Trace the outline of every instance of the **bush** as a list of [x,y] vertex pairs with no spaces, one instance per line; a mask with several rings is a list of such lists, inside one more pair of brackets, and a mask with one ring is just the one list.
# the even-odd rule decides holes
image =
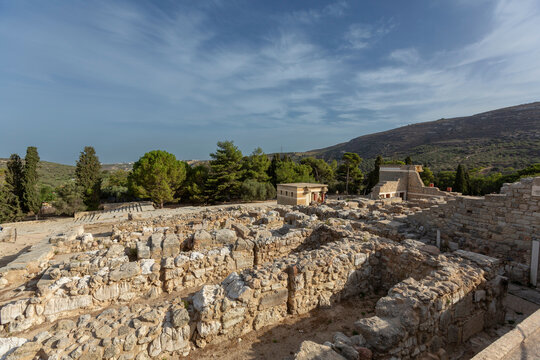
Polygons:
[[247,201],[265,200],[275,198],[276,194],[276,190],[272,184],[267,182],[266,183],[258,182],[254,180],[247,180],[242,183],[240,192],[242,200]]

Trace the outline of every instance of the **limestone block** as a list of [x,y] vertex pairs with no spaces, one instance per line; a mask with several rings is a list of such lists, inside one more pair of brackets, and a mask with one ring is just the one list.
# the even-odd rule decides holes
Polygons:
[[180,242],[175,234],[168,234],[163,241],[163,252],[162,256],[165,257],[173,257],[177,255],[180,251]]
[[89,295],[83,295],[81,296],[69,297],[55,296],[49,299],[45,306],[43,314],[46,315],[50,315],[55,314],[66,311],[70,311],[90,306],[92,305],[92,297]]
[[237,238],[236,234],[234,231],[227,229],[221,229],[217,231],[216,232],[216,243],[221,244],[234,244]]
[[113,284],[101,286],[95,292],[93,297],[100,301],[108,301],[113,300],[119,298],[123,294],[128,293],[131,289],[131,285],[128,283],[113,283]]
[[336,352],[329,346],[318,344],[314,342],[310,341],[304,341],[301,345],[300,349],[295,355],[295,360],[346,360],[346,358],[340,355]]
[[15,320],[19,316],[23,314],[27,307],[28,300],[20,300],[4,305],[0,310],[0,324],[6,324]]
[[223,292],[223,288],[219,285],[205,285],[202,289],[195,294],[193,298],[193,304],[196,310],[200,312],[201,311],[215,302],[218,295]]
[[155,258],[157,257],[161,257],[162,251],[163,234],[161,233],[155,233],[151,235],[150,240],[150,246],[151,256]]
[[263,294],[260,299],[259,305],[259,309],[262,310],[271,307],[277,306],[281,304],[285,304],[287,302],[288,294],[288,290],[285,288],[282,289],[274,290]]
[[192,239],[191,249],[194,250],[200,250],[204,249],[209,248],[213,245],[213,240],[211,234],[204,230],[198,230],[193,234]]
[[111,281],[116,281],[133,278],[141,273],[141,268],[137,262],[129,262],[121,265],[120,268],[114,270],[110,272],[109,277]]
[[377,350],[383,352],[393,348],[395,346],[406,336],[406,331],[401,325],[399,319],[393,318],[381,318],[377,316],[369,318],[361,319],[353,324],[361,335],[365,338],[368,345]]
[[138,241],[136,245],[137,253],[137,258],[140,259],[147,259],[151,257],[151,253],[150,248],[146,243],[146,241]]

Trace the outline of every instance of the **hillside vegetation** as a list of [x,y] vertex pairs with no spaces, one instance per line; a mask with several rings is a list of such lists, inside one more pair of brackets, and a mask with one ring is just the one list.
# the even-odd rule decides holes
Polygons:
[[356,152],[365,160],[360,167],[366,170],[373,166],[373,159],[378,155],[388,158],[401,160],[410,155],[415,163],[428,165],[435,171],[454,170],[460,162],[470,168],[488,168],[498,171],[509,168],[519,169],[540,161],[540,102],[505,108],[469,116],[414,124],[378,133],[361,136],[344,143],[321,149],[311,151],[297,155],[322,157],[327,160],[340,159],[345,152]]

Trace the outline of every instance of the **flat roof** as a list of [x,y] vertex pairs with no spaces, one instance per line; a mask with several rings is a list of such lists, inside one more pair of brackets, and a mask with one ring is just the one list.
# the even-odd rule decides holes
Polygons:
[[325,184],[311,183],[285,183],[283,184],[276,184],[278,185],[296,187],[303,187],[301,188],[308,187],[325,187],[329,186]]

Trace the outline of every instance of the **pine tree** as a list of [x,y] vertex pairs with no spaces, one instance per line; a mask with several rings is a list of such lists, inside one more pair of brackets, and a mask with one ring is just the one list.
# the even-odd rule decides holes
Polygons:
[[7,163],[7,171],[5,180],[7,184],[7,188],[18,200],[18,204],[22,203],[24,199],[24,168],[22,160],[18,154],[12,154],[9,159]]
[[75,173],[77,186],[82,190],[85,205],[90,209],[94,210],[98,208],[100,200],[101,180],[101,165],[94,148],[90,146],[86,146],[80,154],[79,160],[77,161]]
[[132,172],[129,177],[129,187],[135,196],[143,198],[150,198],[162,208],[165,202],[173,201],[186,177],[186,165],[183,161],[178,161],[174,155],[164,151],[156,150],[147,153],[134,164]]
[[23,187],[23,210],[33,212],[37,218],[41,207],[40,196],[37,184],[38,180],[37,167],[40,160],[37,149],[36,147],[30,146],[27,150],[25,158]]
[[254,150],[250,156],[244,157],[243,162],[243,168],[244,172],[243,177],[244,180],[254,180],[257,182],[264,183],[269,181],[270,179],[267,173],[271,163],[267,156],[260,147],[259,147]]
[[240,150],[236,147],[232,141],[221,141],[217,143],[218,148],[215,153],[210,154],[211,158],[210,165],[211,170],[207,182],[207,192],[211,201],[227,201],[239,198],[242,174],[242,160],[243,156]]

